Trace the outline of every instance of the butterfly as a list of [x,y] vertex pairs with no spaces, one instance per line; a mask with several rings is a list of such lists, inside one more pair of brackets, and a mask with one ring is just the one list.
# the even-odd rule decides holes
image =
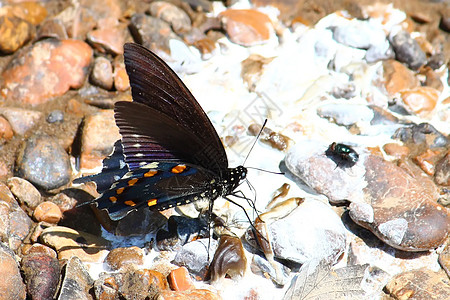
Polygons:
[[124,60],[130,82],[133,101],[120,101],[115,104],[114,116],[122,138],[115,143],[113,153],[103,161],[102,173],[76,179],[75,183],[95,181],[100,196],[92,201],[99,209],[106,210],[112,220],[120,220],[132,211],[145,207],[158,210],[162,210],[202,199],[207,199],[212,202],[219,197],[234,195],[234,191],[246,177],[247,169],[242,166],[229,168],[225,149],[217,133],[208,117],[194,97],[174,71],[159,57],[141,45],[128,43],[124,45]]

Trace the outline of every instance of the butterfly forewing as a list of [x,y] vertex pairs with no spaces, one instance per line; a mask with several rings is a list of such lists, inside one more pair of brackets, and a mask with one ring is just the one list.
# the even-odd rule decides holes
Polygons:
[[[213,126],[205,113],[187,88],[173,71],[157,56],[140,45],[134,44],[125,44],[124,49],[125,64],[130,80],[132,91],[133,101],[140,103],[172,119],[174,124],[177,124],[179,131],[196,136],[199,144],[199,148],[189,147],[182,141],[175,145],[176,149],[171,145],[159,145],[169,151],[184,152],[184,156],[188,156],[195,159],[198,165],[219,174],[228,168],[228,162],[224,148]],[[143,154],[151,157],[157,154],[151,146]],[[145,136],[152,138],[154,128],[146,128]],[[135,116],[123,113],[122,117],[131,123],[137,123],[129,119]],[[134,138],[124,132],[124,140]],[[125,147],[124,150],[127,161],[129,148]],[[114,110],[119,114],[122,107],[118,107]],[[147,112],[149,118],[153,117],[153,113]]]

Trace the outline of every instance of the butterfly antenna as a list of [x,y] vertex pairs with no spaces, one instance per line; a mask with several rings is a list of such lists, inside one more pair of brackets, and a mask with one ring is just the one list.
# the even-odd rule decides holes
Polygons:
[[253,142],[252,146],[247,155],[242,165],[245,165],[245,163],[253,149],[261,134],[263,130],[264,129],[267,122],[267,120],[266,118],[259,132],[256,137],[255,141]]
[[248,169],[252,169],[264,172],[271,173],[269,174],[283,175],[286,173],[282,172],[275,172],[262,169],[254,167],[245,167]]

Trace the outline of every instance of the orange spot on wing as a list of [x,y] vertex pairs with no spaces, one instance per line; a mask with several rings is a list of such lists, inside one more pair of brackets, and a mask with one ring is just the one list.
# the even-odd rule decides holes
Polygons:
[[147,201],[148,206],[153,206],[157,204],[157,199],[155,198],[156,199],[151,199]]
[[112,196],[108,198],[110,199],[109,200],[114,203],[117,201],[117,198],[113,196]]
[[158,171],[156,170],[149,170],[148,172],[144,173],[144,177],[151,177],[157,174]]
[[138,182],[138,179],[136,178],[129,180],[128,183],[129,186],[132,186]]
[[135,202],[131,200],[128,200],[124,202],[126,205],[130,206],[134,206],[137,204]]
[[183,172],[187,168],[186,165],[178,165],[174,167],[173,167],[171,171],[173,173],[178,174]]
[[118,188],[116,191],[116,193],[120,195],[121,194],[122,194],[125,188],[123,186],[122,188]]

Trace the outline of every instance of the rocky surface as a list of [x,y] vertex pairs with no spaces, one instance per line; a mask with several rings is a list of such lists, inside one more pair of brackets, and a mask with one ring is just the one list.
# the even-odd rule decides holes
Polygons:
[[[343,292],[361,299],[449,299],[450,159],[450,72],[450,8],[445,1],[319,1],[255,0],[249,1],[165,1],[81,0],[77,1],[6,2],[0,9],[0,245],[1,299],[276,299],[301,294],[306,283],[316,288],[310,291],[333,299]],[[111,221],[104,211],[76,204],[88,202],[98,196],[94,184],[71,185],[73,178],[98,172],[120,136],[114,120],[113,108],[116,101],[131,101],[130,87],[123,60],[123,43],[139,42],[162,57],[180,76],[208,114],[226,148],[230,165],[243,164],[265,118],[269,120],[244,165],[274,172],[282,171],[282,175],[249,169],[248,182],[239,186],[246,198],[233,198],[242,208],[217,198],[212,216],[199,215],[202,202],[158,212],[139,210],[118,221]],[[313,281],[318,273],[331,280],[325,286]],[[210,227],[205,220],[215,220]]]

